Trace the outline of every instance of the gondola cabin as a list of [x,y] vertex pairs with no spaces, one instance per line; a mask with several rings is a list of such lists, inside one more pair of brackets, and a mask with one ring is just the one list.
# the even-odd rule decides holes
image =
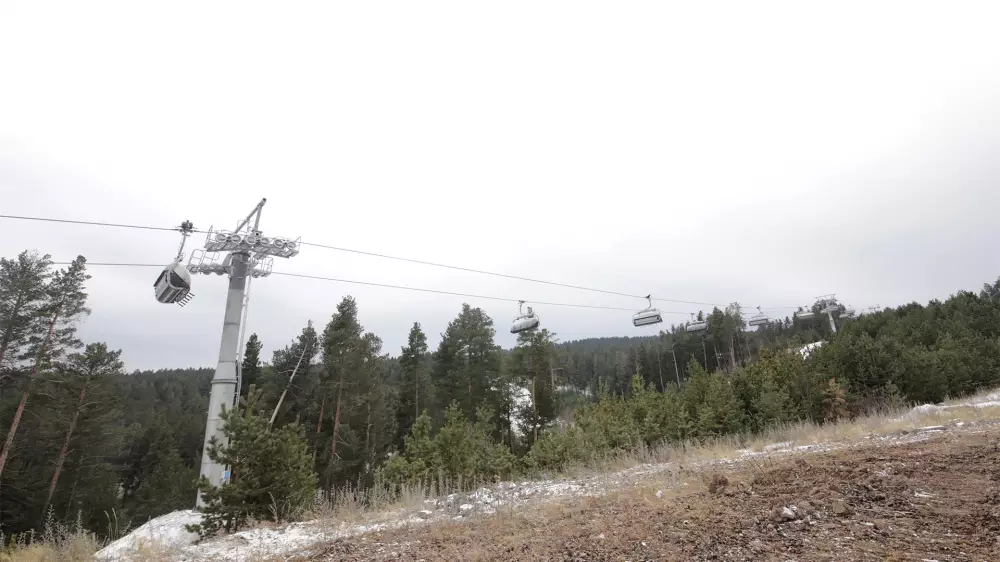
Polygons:
[[154,293],[157,300],[162,303],[183,306],[189,302],[194,296],[190,291],[191,287],[191,275],[182,264],[176,262],[165,267],[154,284]]

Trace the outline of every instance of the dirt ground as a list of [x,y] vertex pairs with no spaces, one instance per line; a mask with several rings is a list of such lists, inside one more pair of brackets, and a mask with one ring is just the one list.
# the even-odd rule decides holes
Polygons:
[[481,519],[413,527],[340,540],[313,554],[310,560],[507,561],[538,560],[569,561],[720,560],[787,561],[839,560],[1000,561],[1000,429],[979,432],[948,431],[930,434],[925,441],[895,446],[869,446],[782,459],[751,462],[714,474],[675,472],[665,477],[689,484],[657,495],[665,480],[600,498],[580,498]]

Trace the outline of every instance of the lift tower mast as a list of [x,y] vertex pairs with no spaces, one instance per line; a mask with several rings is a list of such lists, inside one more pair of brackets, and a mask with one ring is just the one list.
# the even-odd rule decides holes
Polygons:
[[[271,238],[263,236],[259,228],[261,211],[267,199],[262,199],[245,219],[239,222],[234,231],[208,231],[204,250],[194,250],[187,269],[192,273],[229,275],[229,283],[218,362],[212,383],[200,472],[214,486],[220,486],[228,477],[227,468],[216,463],[209,457],[208,451],[211,441],[225,444],[221,415],[224,409],[231,409],[238,398],[240,336],[248,279],[269,276],[273,265],[273,256],[288,258],[299,254],[300,239]],[[200,492],[197,498],[197,507],[204,507]]]

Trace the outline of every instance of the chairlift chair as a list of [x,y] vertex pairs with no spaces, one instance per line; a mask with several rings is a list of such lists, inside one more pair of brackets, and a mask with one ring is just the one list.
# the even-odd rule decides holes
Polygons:
[[762,313],[761,309],[758,305],[757,309],[758,313],[750,318],[748,322],[749,326],[758,326],[766,324],[770,321],[766,314]]
[[523,306],[525,301],[519,301],[519,316],[514,319],[510,330],[511,334],[515,334],[527,331],[532,330],[538,327],[540,323],[539,317],[533,312],[532,307],[527,307],[527,314],[523,314]]
[[806,320],[814,318],[815,314],[811,309],[805,309],[805,311],[801,308],[793,314],[795,317],[801,320]]
[[702,332],[708,329],[708,325],[707,321],[703,320],[695,320],[695,316],[694,313],[691,313],[692,318],[690,323],[687,325],[686,330],[688,332]]
[[633,315],[633,324],[637,327],[660,323],[662,322],[662,317],[660,311],[652,306],[651,299],[651,295],[647,295],[646,298],[649,304],[647,308]]

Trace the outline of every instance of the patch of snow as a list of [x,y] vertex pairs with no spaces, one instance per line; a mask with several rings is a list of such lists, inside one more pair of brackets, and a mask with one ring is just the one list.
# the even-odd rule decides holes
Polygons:
[[763,452],[767,453],[773,451],[787,449],[792,447],[793,443],[789,441],[785,442],[782,442],[765,445],[763,448]]
[[127,535],[111,543],[94,555],[99,560],[120,560],[154,544],[161,548],[172,549],[190,545],[198,539],[198,534],[189,532],[185,529],[185,525],[199,524],[201,520],[201,514],[193,510],[180,510],[150,520]]
[[924,404],[915,407],[911,410],[911,414],[915,415],[920,414],[926,414],[941,411],[944,407],[933,404]]
[[813,342],[802,347],[797,350],[802,356],[804,358],[808,358],[810,354],[813,350],[819,348],[826,342],[824,341]]

